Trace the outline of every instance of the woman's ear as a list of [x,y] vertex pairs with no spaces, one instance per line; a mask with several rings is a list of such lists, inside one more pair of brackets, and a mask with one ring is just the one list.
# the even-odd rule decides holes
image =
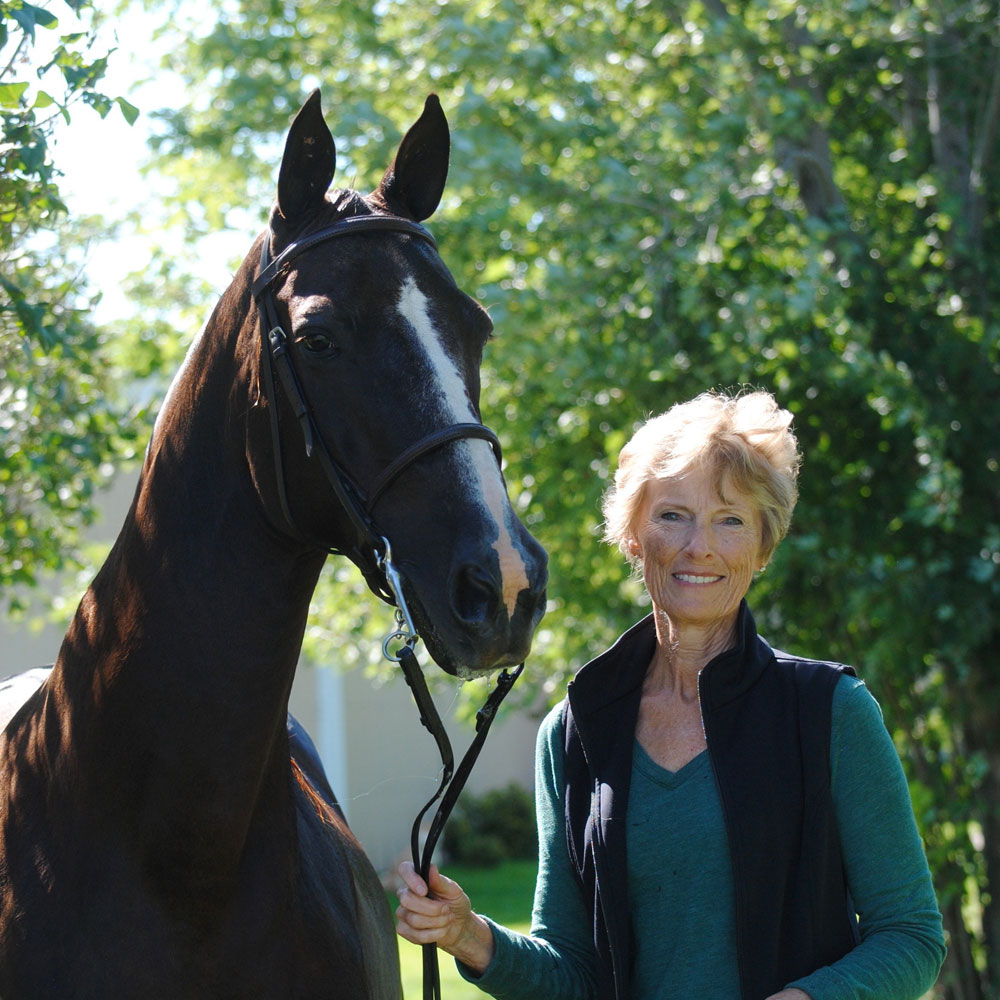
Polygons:
[[627,539],[627,546],[629,555],[634,558],[642,558],[642,550],[638,539],[631,537]]

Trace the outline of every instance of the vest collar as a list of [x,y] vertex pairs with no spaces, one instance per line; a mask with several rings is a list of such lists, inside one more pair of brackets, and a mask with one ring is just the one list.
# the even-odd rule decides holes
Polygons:
[[[569,684],[568,693],[578,724],[585,727],[591,715],[596,723],[603,711],[614,706],[619,700],[641,694],[641,687],[656,647],[654,615],[649,614],[629,629],[608,649],[584,665]],[[757,633],[754,618],[744,598],[738,613],[736,645],[713,658],[702,670],[699,686],[704,710],[717,707],[739,697],[753,686],[774,657],[772,649]]]
[[766,668],[775,659],[774,654],[767,642],[758,635],[754,619],[745,599],[740,604],[736,631],[737,641],[735,646],[713,658],[701,671],[699,686],[703,713],[720,706],[741,696],[755,685]]

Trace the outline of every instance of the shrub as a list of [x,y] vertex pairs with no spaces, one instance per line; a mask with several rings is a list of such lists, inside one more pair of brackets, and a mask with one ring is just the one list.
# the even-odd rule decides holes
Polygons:
[[463,864],[491,867],[505,860],[523,859],[534,860],[537,855],[537,841],[534,804],[532,794],[513,783],[503,788],[490,790],[481,796],[469,796],[457,803],[443,834],[443,845],[450,860]]

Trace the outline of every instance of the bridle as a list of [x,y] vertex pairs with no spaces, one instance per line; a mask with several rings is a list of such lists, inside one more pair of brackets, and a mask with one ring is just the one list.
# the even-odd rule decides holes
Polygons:
[[[458,423],[435,430],[409,447],[382,470],[365,495],[332,457],[317,424],[307,397],[291,361],[288,337],[279,320],[273,286],[287,275],[293,261],[303,253],[330,240],[365,232],[394,232],[416,237],[438,249],[433,237],[422,225],[399,217],[374,215],[344,218],[287,246],[277,257],[271,258],[269,234],[262,241],[259,271],[251,287],[260,317],[262,361],[261,368],[264,390],[269,400],[270,424],[278,497],[282,515],[293,536],[315,548],[350,557],[361,570],[374,593],[390,604],[398,604],[399,594],[388,587],[383,565],[389,544],[375,528],[372,513],[376,503],[402,472],[424,456],[457,439],[476,438],[488,440],[500,464],[501,446],[496,434],[482,423]],[[291,513],[278,423],[275,372],[302,430],[307,456],[316,458],[355,536],[353,543],[336,548],[300,529]]]
[[[373,593],[395,607],[395,629],[384,639],[383,652],[387,659],[399,663],[416,702],[422,723],[435,739],[443,766],[437,791],[418,814],[411,829],[411,853],[415,867],[426,883],[435,845],[473,767],[501,702],[523,670],[523,662],[514,671],[501,670],[495,687],[476,716],[476,735],[456,771],[452,746],[429,693],[414,652],[419,636],[404,598],[402,577],[393,562],[389,540],[377,530],[372,513],[378,501],[406,468],[451,442],[472,437],[489,441],[499,465],[502,450],[495,432],[480,423],[457,423],[435,430],[404,450],[380,472],[365,494],[337,463],[327,447],[289,353],[288,337],[279,319],[273,285],[286,277],[293,261],[303,253],[330,240],[360,233],[398,233],[425,241],[436,251],[438,246],[429,231],[417,223],[397,216],[374,215],[343,218],[290,244],[275,258],[270,255],[270,231],[263,238],[258,273],[250,289],[258,308],[261,336],[261,376],[267,400],[278,497],[283,519],[292,536],[316,549],[349,557],[360,569]],[[307,457],[318,460],[326,479],[355,536],[351,543],[334,547],[302,530],[295,522],[289,501],[278,419],[275,373],[302,431]],[[440,984],[435,945],[423,945],[423,983],[425,1000],[440,1000]],[[440,799],[421,852],[419,827],[426,812]],[[403,643],[397,651],[390,648],[395,640]]]

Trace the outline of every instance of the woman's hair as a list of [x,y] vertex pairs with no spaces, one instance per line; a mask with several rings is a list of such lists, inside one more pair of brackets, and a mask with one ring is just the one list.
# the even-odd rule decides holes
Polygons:
[[645,422],[621,450],[614,483],[604,496],[605,540],[618,546],[634,565],[637,561],[628,548],[647,485],[651,480],[681,478],[697,467],[711,472],[721,499],[733,491],[747,498],[759,511],[762,523],[761,556],[765,564],[788,529],[797,497],[796,483],[800,461],[797,442],[790,428],[793,415],[780,408],[772,395],[761,390],[735,396],[710,390]]

